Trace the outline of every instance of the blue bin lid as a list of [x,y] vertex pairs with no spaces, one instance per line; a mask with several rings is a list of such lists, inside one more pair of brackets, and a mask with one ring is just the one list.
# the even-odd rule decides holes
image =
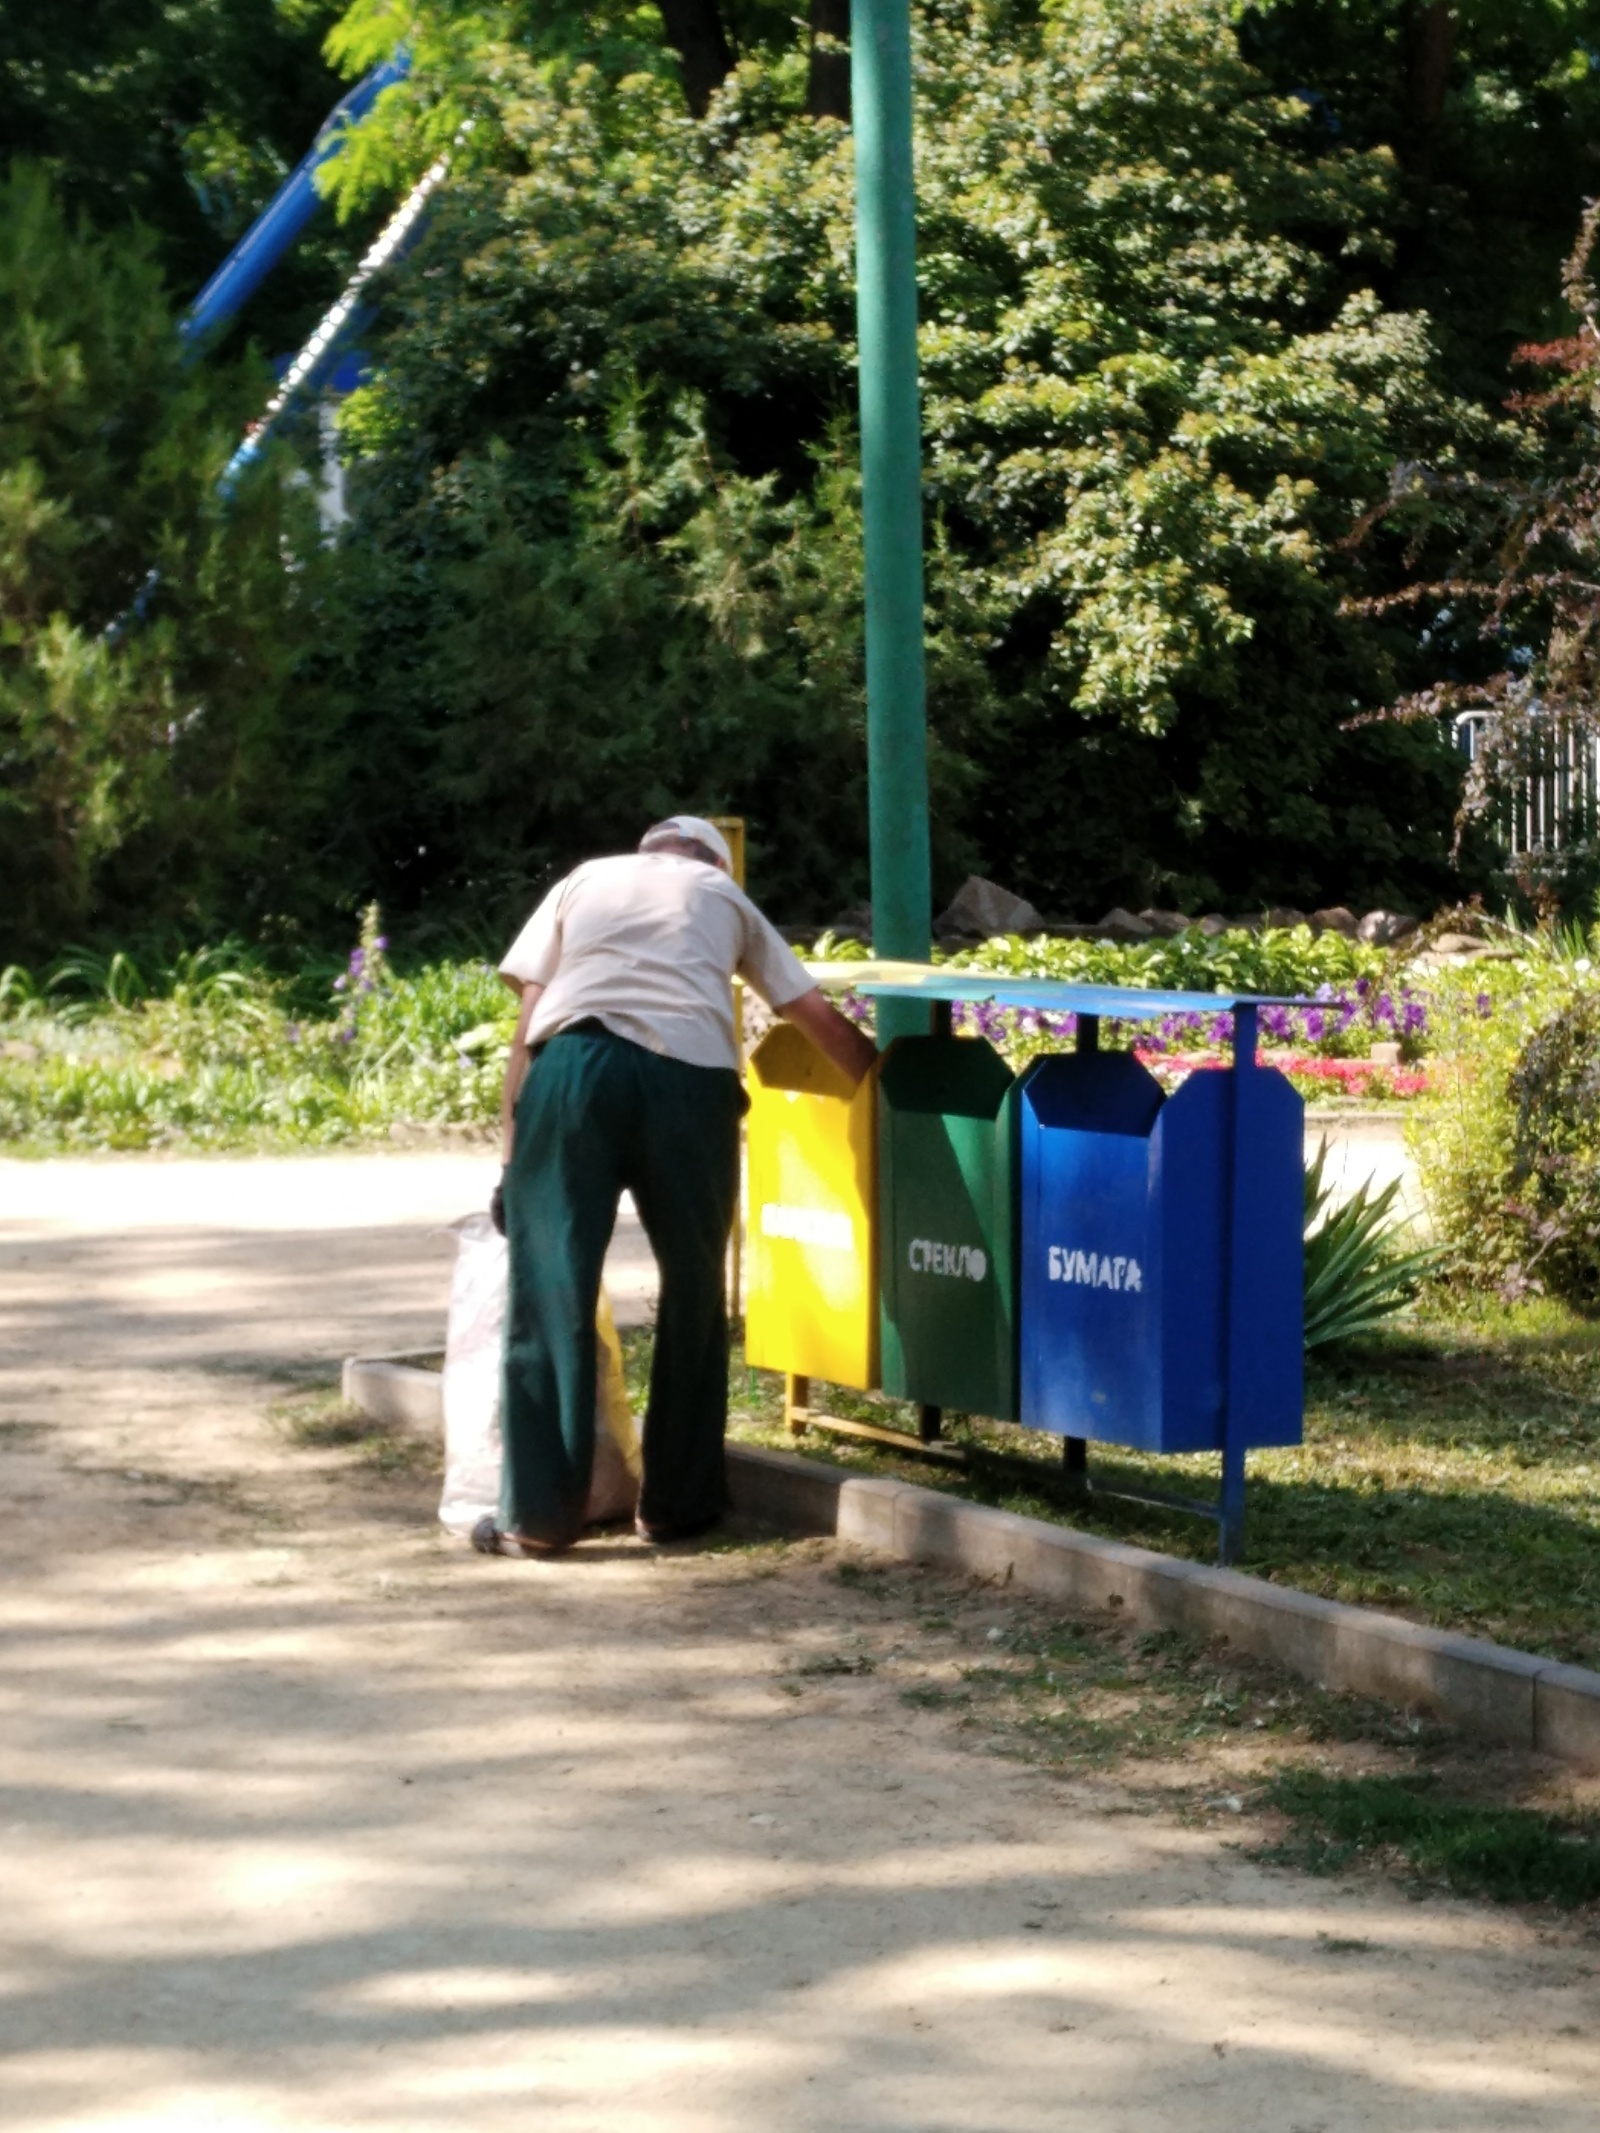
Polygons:
[[1129,1020],[1156,1020],[1171,1014],[1230,1012],[1241,1007],[1284,1006],[1315,1007],[1327,1004],[1300,996],[1148,989],[1018,977],[930,968],[925,978],[862,981],[856,989],[865,997],[989,1003],[1001,1008],[1088,1015]]

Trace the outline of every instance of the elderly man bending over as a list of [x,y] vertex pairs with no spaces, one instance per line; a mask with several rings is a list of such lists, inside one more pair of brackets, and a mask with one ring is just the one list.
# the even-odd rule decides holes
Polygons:
[[504,1473],[499,1522],[482,1521],[473,1542],[488,1553],[544,1554],[569,1546],[581,1532],[593,1458],[596,1393],[595,1313],[604,1260],[622,1190],[631,1191],[661,1274],[637,1529],[650,1542],[701,1534],[723,1513],[728,1340],[723,1271],[739,1183],[739,1122],[746,1104],[738,1073],[729,988],[736,973],[857,1082],[875,1059],[873,1044],[823,998],[790,948],[730,878],[728,846],[711,823],[678,815],[648,830],[637,853],[583,863],[548,893],[499,966],[522,1003],[505,1077],[502,1206],[511,1264],[504,1370]]

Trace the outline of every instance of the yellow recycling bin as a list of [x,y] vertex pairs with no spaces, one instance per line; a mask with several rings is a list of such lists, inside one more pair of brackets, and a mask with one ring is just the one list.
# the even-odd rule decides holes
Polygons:
[[876,1269],[876,1069],[856,1089],[796,1028],[780,1023],[760,1042],[749,1062],[750,1110],[747,1123],[746,1359],[752,1365],[867,1391],[878,1383],[878,1311]]

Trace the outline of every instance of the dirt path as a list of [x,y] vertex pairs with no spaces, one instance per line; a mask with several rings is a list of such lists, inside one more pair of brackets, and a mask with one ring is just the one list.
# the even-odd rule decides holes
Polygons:
[[436,1535],[427,1473],[296,1440],[278,1407],[308,1366],[437,1337],[445,1245],[426,1233],[472,1180],[434,1157],[201,1165],[76,1165],[0,1170],[0,1474],[9,1516],[0,1561],[0,2125],[34,2129],[582,2128],[597,2133],[1061,2133],[1521,2133],[1590,2133],[1597,2081],[1595,1950],[1511,1915],[1262,1869],[1240,1855],[1236,1817],[1179,1818],[1113,1772],[1055,1775],[983,1753],[984,1737],[903,1693],[1016,1618],[1007,1596],[907,1574],[842,1582],[821,1543],[655,1558],[630,1542],[594,1543],[556,1566],[482,1561]]

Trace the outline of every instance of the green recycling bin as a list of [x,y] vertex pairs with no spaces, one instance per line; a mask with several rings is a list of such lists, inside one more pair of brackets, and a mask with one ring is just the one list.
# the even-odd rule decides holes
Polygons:
[[880,1345],[882,1390],[919,1403],[1005,1419],[1017,1416],[1014,1107],[1015,1076],[996,1051],[980,1038],[934,1036],[899,1039],[883,1058],[879,1082]]

